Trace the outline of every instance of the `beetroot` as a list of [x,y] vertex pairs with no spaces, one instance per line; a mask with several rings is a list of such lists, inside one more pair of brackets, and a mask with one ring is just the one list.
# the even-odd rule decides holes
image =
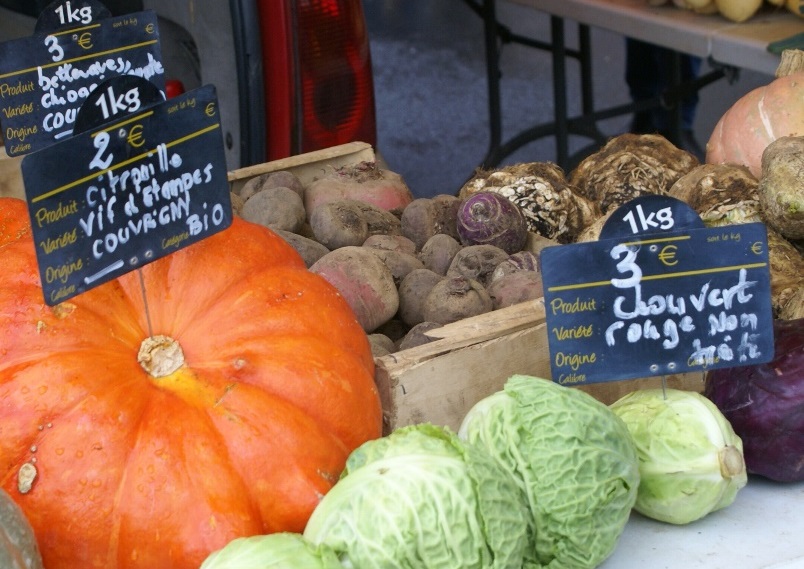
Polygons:
[[310,266],[309,270],[321,276],[336,288],[353,310],[357,320],[367,333],[372,332],[390,320],[396,313],[399,307],[399,298],[392,271],[369,247],[346,246],[327,253]]
[[791,320],[778,320],[774,321],[775,351],[773,360],[766,364],[713,370],[707,373],[703,394],[714,402],[731,424],[735,432],[743,441],[746,466],[749,472],[782,482],[804,481],[804,319]]
[[325,203],[347,199],[365,202],[387,211],[401,212],[413,199],[413,195],[401,176],[394,172],[381,168],[375,162],[362,162],[356,165],[337,168],[327,168],[322,176],[306,187],[304,194],[304,203],[308,216],[319,206]]

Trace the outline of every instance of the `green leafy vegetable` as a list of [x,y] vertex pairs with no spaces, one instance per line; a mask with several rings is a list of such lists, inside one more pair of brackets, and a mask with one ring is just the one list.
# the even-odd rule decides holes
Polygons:
[[586,393],[531,376],[517,375],[510,377],[503,390],[478,402],[465,417],[458,434],[463,439],[487,449],[509,473],[526,494],[531,514],[530,545],[526,555],[526,567],[543,567],[553,569],[590,569],[597,566],[612,553],[623,530],[635,501],[639,480],[636,451],[626,426],[610,409]]
[[427,424],[400,428],[386,437],[365,443],[351,453],[341,479],[323,498],[312,514],[303,535],[313,543],[324,544],[334,549],[345,567],[358,569],[441,569],[458,566],[462,569],[499,568],[521,569],[526,541],[527,512],[521,492],[495,461],[484,452],[465,443],[447,429]]
[[306,541],[300,533],[281,532],[268,535],[261,535],[234,539],[221,549],[210,554],[199,569],[343,569],[335,553],[324,546],[316,546]]
[[710,400],[696,392],[671,389],[648,389],[632,392],[611,405],[611,409],[625,422],[635,441],[639,457],[641,479],[635,509],[647,517],[675,524],[687,524],[733,503],[738,491],[747,484],[742,441],[735,433],[730,423]]

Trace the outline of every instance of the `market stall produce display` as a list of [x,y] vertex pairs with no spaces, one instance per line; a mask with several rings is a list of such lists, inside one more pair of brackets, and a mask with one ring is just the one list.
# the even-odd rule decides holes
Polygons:
[[[636,196],[654,194],[673,196],[689,204],[709,227],[762,221],[768,224],[774,314],[779,317],[802,289],[804,274],[799,241],[780,234],[770,226],[769,216],[787,216],[780,210],[770,211],[759,198],[759,185],[766,172],[757,177],[745,166],[734,164],[702,164],[656,135],[623,135],[612,139],[605,149],[591,155],[581,171],[565,174],[551,163],[523,164],[480,173],[457,193],[458,211],[472,196],[492,191],[519,206],[528,224],[528,239],[522,251],[511,253],[492,245],[467,245],[456,235],[460,222],[455,213],[455,195],[413,200],[404,209],[395,211],[401,222],[401,235],[372,235],[362,248],[387,248],[417,258],[421,264],[409,263],[409,272],[393,272],[399,298],[398,312],[389,321],[367,331],[378,356],[398,352],[400,357],[434,338],[427,335],[442,326],[434,316],[425,317],[427,300],[433,293],[428,314],[449,304],[435,293],[452,279],[461,277],[462,286],[455,289],[463,300],[480,299],[478,313],[488,310],[482,289],[495,301],[492,285],[503,277],[518,275],[539,276],[539,254],[544,247],[570,242],[596,227],[588,238],[593,240],[614,207]],[[679,464],[689,460],[695,468],[702,462],[712,467],[707,485],[691,473],[684,482],[670,472],[647,475],[646,492],[662,487],[669,490],[659,493],[661,508],[647,500],[645,511],[678,526],[694,524],[732,506],[742,488],[751,484],[746,475],[740,437],[720,418],[723,447],[699,445],[710,458],[695,460],[689,458],[693,451],[690,441],[708,441],[714,432],[705,421],[685,420],[683,426],[692,433],[676,436],[677,430],[659,429],[641,434],[643,448],[674,449],[670,454]],[[585,178],[606,182],[605,188],[583,180],[584,191],[571,182]],[[801,184],[785,184],[794,199]],[[347,549],[348,535],[340,532],[339,547]],[[442,321],[459,325],[463,320],[457,314]],[[605,212],[596,207],[608,196],[609,211]],[[697,480],[700,492],[690,491],[689,480]],[[341,506],[351,508],[349,500],[340,499]],[[605,553],[591,564],[604,563]],[[701,401],[699,393],[683,392]],[[668,400],[663,404],[673,408],[676,404]],[[539,201],[545,195],[556,199]],[[498,310],[493,301],[491,311]]]
[[[306,222],[295,234],[282,223],[270,223],[270,217],[254,213],[251,218],[274,230],[298,251],[311,271],[322,276],[337,288],[350,305],[367,333],[390,336],[393,343],[411,345],[411,338],[404,339],[414,326],[448,323],[542,295],[536,255],[531,253],[529,263],[512,264],[523,249],[543,247],[556,242],[528,232],[520,208],[501,195],[489,192],[473,193],[471,200],[448,195],[414,199],[399,179],[393,191],[394,199],[383,202],[367,199],[317,199],[323,203],[305,213]],[[253,190],[266,185],[265,181],[280,174],[289,186],[304,186],[290,171],[263,173],[248,180],[232,198],[242,200],[244,211],[265,189]],[[335,179],[339,186],[343,183],[336,168],[334,173],[325,168],[325,175],[306,186],[303,191],[315,186],[320,195],[325,195],[325,181]],[[502,261],[508,261],[516,271],[530,274],[516,276],[493,272]],[[504,208],[504,217],[519,220],[516,231],[511,231],[491,207]],[[362,162],[349,171],[370,172],[376,168]],[[372,189],[359,186],[350,191],[371,193]],[[468,204],[472,211],[461,215],[460,208]],[[471,221],[473,233],[470,238],[467,227]],[[408,199],[399,198],[406,191]]]
[[[415,200],[401,178],[370,160],[319,169],[314,180],[302,181],[290,168],[255,176],[232,192],[236,220],[231,229],[52,308],[44,305],[23,201],[0,200],[0,256],[6,275],[0,298],[0,347],[2,486],[31,523],[47,569],[90,566],[240,569],[269,551],[300,567],[444,567],[458,559],[464,567],[598,567],[615,551],[632,509],[672,524],[691,524],[731,505],[748,480],[745,470],[787,482],[801,480],[801,459],[789,451],[801,436],[800,352],[780,331],[801,330],[804,305],[804,259],[801,252],[801,134],[782,135],[764,146],[759,174],[740,162],[702,163],[658,135],[618,135],[568,173],[545,161],[480,172],[455,194]],[[469,412],[459,435],[423,419],[382,436],[382,413],[372,357],[404,353],[435,339],[428,333],[473,317],[520,306],[543,297],[539,256],[544,247],[595,239],[611,212],[636,196],[671,195],[689,204],[708,227],[760,221],[767,224],[773,310],[778,323],[777,346],[786,356],[762,368],[725,369],[709,375],[705,393],[724,415],[707,422],[684,418],[674,392],[638,392],[610,407],[580,391],[534,377],[516,376]],[[460,409],[478,393],[466,391],[460,399],[440,402]],[[672,408],[674,417],[642,413],[647,408]],[[743,414],[753,411],[776,422],[762,425]]]

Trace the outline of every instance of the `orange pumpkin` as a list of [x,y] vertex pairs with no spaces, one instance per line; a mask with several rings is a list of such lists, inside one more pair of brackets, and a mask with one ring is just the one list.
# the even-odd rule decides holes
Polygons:
[[785,136],[804,136],[804,68],[793,67],[767,85],[756,88],[737,100],[724,114],[717,123],[709,140],[706,145],[706,162],[713,164],[732,164],[746,166],[756,178],[761,177],[761,161],[762,153],[769,144],[778,138]]
[[[336,481],[351,449],[381,434],[381,408],[373,377],[373,362],[367,338],[344,299],[323,279],[307,271],[301,258],[282,239],[266,229],[237,219],[228,229],[140,269],[147,297],[147,314],[138,272],[130,273],[51,308],[44,304],[25,203],[13,198],[0,198],[0,482],[32,523],[47,569],[197,568],[206,556],[236,537],[282,531],[301,531],[314,507]],[[155,335],[149,339],[148,319]]]

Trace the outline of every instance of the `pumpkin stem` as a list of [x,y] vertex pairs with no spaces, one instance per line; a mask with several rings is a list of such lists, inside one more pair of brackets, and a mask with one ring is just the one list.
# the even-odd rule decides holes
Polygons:
[[804,71],[804,50],[798,49],[787,49],[782,52],[780,64],[779,64],[775,73],[776,78],[788,76],[800,71]]
[[138,361],[145,371],[155,378],[165,377],[180,368],[184,363],[184,355],[180,345],[176,340],[168,336],[160,335],[147,337],[141,344],[138,355]]

